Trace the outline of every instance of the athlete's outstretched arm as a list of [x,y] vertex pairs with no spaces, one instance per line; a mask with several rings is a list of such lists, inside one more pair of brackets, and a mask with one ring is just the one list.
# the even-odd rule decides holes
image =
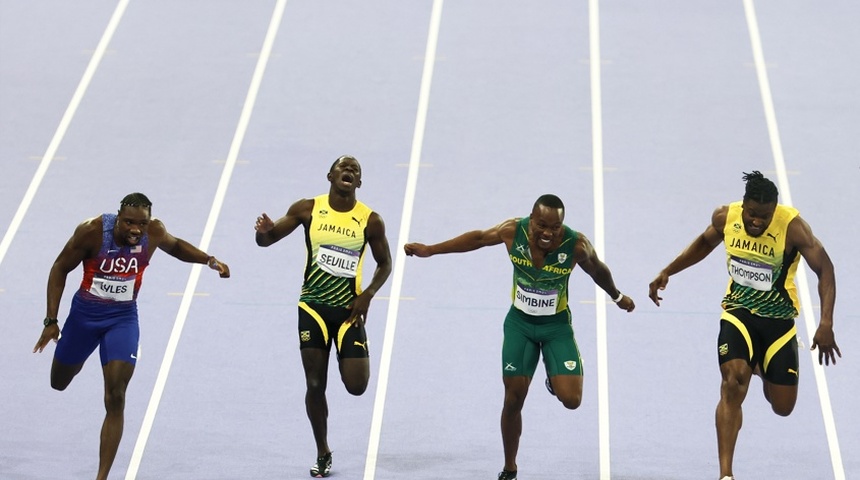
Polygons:
[[787,243],[797,248],[809,267],[816,275],[818,279],[818,290],[821,310],[819,325],[813,338],[811,349],[819,348],[819,363],[829,365],[832,361],[835,365],[837,355],[841,358],[841,353],[835,341],[835,335],[833,331],[833,316],[836,293],[836,286],[834,266],[822,243],[815,237],[809,225],[798,215],[788,224]]
[[633,300],[628,295],[623,295],[615,285],[611,272],[607,265],[601,261],[589,240],[584,235],[580,234],[575,249],[576,260],[578,265],[590,276],[597,285],[607,293],[611,298],[616,299],[620,294],[621,298],[617,303],[618,307],[632,313],[635,307]]
[[150,242],[154,242],[156,246],[170,255],[184,262],[206,264],[212,269],[218,271],[221,278],[229,278],[230,272],[228,265],[222,262],[213,256],[211,256],[190,243],[169,233],[163,223],[157,219],[152,219],[148,227],[148,231]]
[[475,230],[464,233],[458,236],[436,244],[428,245],[420,243],[409,243],[404,246],[405,253],[409,256],[415,256],[423,258],[439,254],[456,253],[462,253],[476,250],[483,247],[501,244],[501,243],[510,244],[514,235],[518,219],[509,219],[497,225],[485,230]]
[[649,297],[658,307],[662,299],[657,292],[665,289],[668,283],[669,277],[701,261],[709,255],[724,239],[723,229],[724,229],[728,210],[728,206],[721,206],[712,213],[711,223],[702,234],[696,237],[672,262],[659,272],[655,279],[649,285]]

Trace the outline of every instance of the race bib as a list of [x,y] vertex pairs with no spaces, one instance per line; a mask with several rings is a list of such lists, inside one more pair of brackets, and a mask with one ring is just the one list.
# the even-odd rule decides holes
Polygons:
[[356,277],[360,256],[360,252],[333,245],[321,245],[318,251],[316,261],[319,267],[324,271],[334,276],[339,277],[352,278]]
[[117,301],[131,301],[134,297],[134,285],[136,277],[132,276],[127,278],[109,277],[97,277],[93,278],[89,293],[97,297]]
[[761,291],[767,291],[771,290],[773,283],[773,266],[732,256],[729,260],[728,265],[729,273],[732,279],[735,283]]
[[553,315],[557,313],[558,299],[558,291],[548,291],[522,286],[517,284],[514,302],[514,306],[518,309],[530,315],[543,316]]

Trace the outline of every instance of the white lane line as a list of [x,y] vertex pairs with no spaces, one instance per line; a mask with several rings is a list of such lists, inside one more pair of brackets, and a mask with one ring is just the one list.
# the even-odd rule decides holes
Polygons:
[[[744,0],[744,6],[766,121],[776,168],[780,192],[784,204],[792,205],[788,177],[773,103],[756,15],[752,0]],[[817,352],[811,351],[813,370],[815,376],[834,475],[835,480],[845,480],[845,474],[839,444],[824,368],[818,363]],[[796,282],[801,298],[802,310],[810,346],[816,329],[814,310],[809,286],[806,275],[805,269],[802,265],[796,272]]]
[[398,240],[395,248],[396,252],[389,306],[380,361],[377,387],[371,423],[365,467],[364,480],[373,480],[375,476],[387,390],[391,359],[393,350],[398,311],[405,265],[405,255],[403,247],[409,236],[420,162],[423,144],[440,25],[442,13],[443,0],[434,0],[432,8],[417,110],[408,173]]
[[53,160],[61,157],[54,157],[98,67],[127,7],[129,0],[120,0],[99,42],[64,114],[35,173],[15,214],[0,244],[0,264],[2,264],[9,247],[21,224],[44,177]]
[[[589,0],[589,15],[590,75],[592,118],[594,213],[595,225],[593,244],[596,253],[604,260],[605,232],[604,218],[605,214],[604,208],[602,107],[599,4],[598,0]],[[595,290],[597,353],[598,401],[599,450],[599,467],[601,480],[610,480],[610,442],[608,358],[606,293],[596,285]]]
[[[208,250],[220,213],[238,156],[252,113],[276,35],[280,25],[287,0],[279,0],[276,4],[246,98],[222,174],[216,192],[203,234],[199,248],[204,251]],[[191,305],[202,268],[201,264],[195,264],[192,268],[162,362],[134,449],[125,479],[132,480],[136,478],[149,435],[151,431],[183,328]]]

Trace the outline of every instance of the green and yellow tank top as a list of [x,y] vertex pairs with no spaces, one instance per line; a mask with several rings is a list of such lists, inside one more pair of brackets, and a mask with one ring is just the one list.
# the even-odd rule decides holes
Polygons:
[[746,233],[742,219],[742,202],[736,202],[729,205],[724,232],[724,242],[726,247],[728,272],[730,277],[727,292],[722,302],[723,309],[744,308],[756,315],[770,318],[791,319],[797,317],[800,304],[797,295],[794,278],[800,257],[797,251],[785,252],[785,246],[788,224],[799,214],[795,208],[777,204],[771,223],[760,237],[751,237]]
[[366,242],[365,231],[372,209],[359,201],[350,212],[338,212],[329,205],[327,193],[314,198],[314,205],[309,226],[305,232],[306,247],[308,253],[300,301],[318,303],[345,308],[361,291],[361,274]]
[[566,309],[568,305],[568,288],[569,278],[574,266],[574,248],[578,237],[578,233],[564,225],[564,236],[560,245],[557,249],[546,256],[543,268],[539,269],[535,268],[532,262],[528,236],[529,217],[525,217],[518,222],[515,236],[509,252],[509,257],[514,266],[512,295],[513,305],[526,314],[538,316],[553,315]]

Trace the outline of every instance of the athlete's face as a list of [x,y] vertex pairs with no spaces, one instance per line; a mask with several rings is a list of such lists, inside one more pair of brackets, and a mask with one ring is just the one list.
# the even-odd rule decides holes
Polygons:
[[530,216],[529,227],[529,238],[532,245],[545,251],[550,251],[558,247],[563,237],[563,225],[564,213],[563,209],[550,207],[542,205],[536,205]]
[[766,203],[760,203],[753,200],[744,200],[742,206],[742,219],[745,230],[750,237],[759,237],[765,232],[771,223],[776,206],[776,202]]
[[359,163],[355,158],[348,156],[343,156],[335,162],[327,176],[328,180],[339,190],[346,191],[353,191],[361,186],[361,168]]
[[114,240],[118,245],[133,246],[138,244],[143,236],[147,231],[150,221],[150,209],[146,207],[124,206],[119,210],[114,230]]

